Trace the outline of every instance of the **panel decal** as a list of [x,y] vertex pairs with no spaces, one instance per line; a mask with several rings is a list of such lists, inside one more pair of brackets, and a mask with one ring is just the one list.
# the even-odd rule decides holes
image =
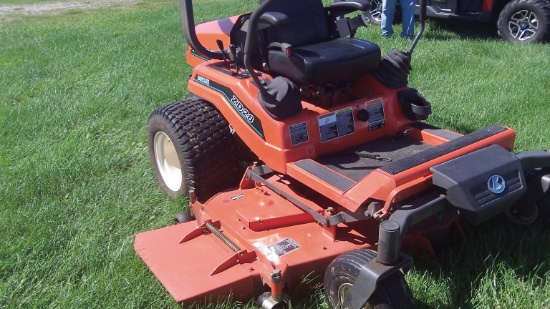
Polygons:
[[230,199],[234,201],[242,199],[244,195],[245,194],[241,193],[239,194],[238,194],[234,196],[233,195]]
[[289,131],[291,139],[291,142],[292,146],[293,146],[309,141],[309,139],[306,122],[301,122],[303,123],[300,123],[289,126]]
[[366,109],[368,112],[369,117],[368,118],[368,127],[369,131],[377,130],[384,127],[385,123],[385,117],[383,103],[380,98],[373,103],[368,101],[366,104]]
[[279,258],[301,248],[300,244],[288,237],[270,245],[267,245],[261,242],[254,242],[253,245],[256,248],[263,254],[272,262],[278,262]]
[[253,114],[240,99],[236,96],[232,90],[227,87],[206,78],[197,74],[193,80],[197,82],[221,93],[225,96],[227,100],[230,104],[246,122],[261,138],[265,140],[265,137],[262,125],[260,119]]
[[322,142],[326,142],[355,132],[354,121],[353,116],[352,107],[349,107],[319,116],[318,119],[319,128]]
[[269,246],[268,248],[278,256],[280,257],[285,255],[300,248],[301,248],[301,246],[291,238],[286,238],[276,243]]

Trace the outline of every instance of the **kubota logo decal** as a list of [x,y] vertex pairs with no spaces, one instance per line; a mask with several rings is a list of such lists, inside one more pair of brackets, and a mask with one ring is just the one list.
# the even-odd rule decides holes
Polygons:
[[210,80],[206,78],[199,75],[197,75],[196,78],[197,81],[205,85],[209,86],[210,84]]
[[506,183],[504,178],[500,175],[495,174],[491,176],[488,180],[487,185],[488,189],[493,193],[497,194],[501,193],[505,190],[506,186]]

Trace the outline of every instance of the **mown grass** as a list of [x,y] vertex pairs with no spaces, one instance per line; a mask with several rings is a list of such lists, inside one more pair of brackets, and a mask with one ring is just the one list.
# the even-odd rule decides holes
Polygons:
[[[133,251],[133,238],[136,233],[171,224],[172,215],[182,207],[183,202],[168,200],[158,188],[149,164],[145,133],[148,114],[161,105],[188,96],[185,87],[190,68],[185,64],[184,45],[177,6],[174,2],[143,2],[131,9],[109,8],[55,16],[24,17],[0,24],[0,221],[0,308],[168,308],[177,306]],[[495,122],[513,127],[518,131],[517,150],[550,148],[550,138],[548,90],[550,86],[550,46],[545,44],[517,45],[500,42],[492,32],[472,24],[468,30],[449,27],[431,20],[425,37],[414,53],[410,85],[420,90],[433,104],[431,123],[466,133]],[[407,277],[415,296],[416,304],[422,308],[550,308],[550,230],[542,221],[530,229],[519,229],[500,217],[483,225],[466,229],[467,243],[444,250],[436,261],[417,259],[415,268]],[[257,2],[241,0],[220,1],[206,0],[196,4],[196,20],[205,21],[250,10]],[[321,289],[305,295],[297,295],[292,302],[293,308],[327,308]],[[372,27],[360,32],[360,36],[380,42],[384,53],[394,46],[405,50],[409,43],[399,38],[380,41],[378,28]],[[236,304],[212,304],[211,308],[235,308]]]

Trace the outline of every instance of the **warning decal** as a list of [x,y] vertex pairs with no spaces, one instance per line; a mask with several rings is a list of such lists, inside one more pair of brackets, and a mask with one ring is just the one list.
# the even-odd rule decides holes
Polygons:
[[302,247],[292,239],[290,238],[286,238],[274,244],[269,246],[269,249],[279,256],[283,256],[291,252],[300,248]]
[[255,247],[271,261],[273,262],[277,262],[278,258],[290,253],[291,252],[301,248],[301,246],[291,238],[286,238],[271,245],[267,246],[261,242],[254,242],[253,245]]
[[354,122],[353,117],[352,107],[348,107],[340,110],[319,116],[318,119],[319,128],[322,142],[326,142],[355,132]]
[[372,131],[384,127],[385,123],[385,116],[384,111],[383,102],[376,103],[371,105],[367,102],[366,111],[367,109],[369,117],[368,120],[368,125],[369,131]]
[[291,138],[291,142],[292,146],[294,146],[308,141],[309,139],[306,122],[302,122],[294,125],[289,126],[289,130]]

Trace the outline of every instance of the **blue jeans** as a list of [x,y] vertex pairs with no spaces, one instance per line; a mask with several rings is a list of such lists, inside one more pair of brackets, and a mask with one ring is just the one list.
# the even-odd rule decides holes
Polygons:
[[395,11],[396,6],[398,1],[399,1],[401,7],[402,13],[402,21],[403,29],[400,36],[410,37],[414,37],[415,4],[415,0],[384,0],[382,2],[382,14],[381,27],[383,36],[391,36],[394,32],[392,27]]

